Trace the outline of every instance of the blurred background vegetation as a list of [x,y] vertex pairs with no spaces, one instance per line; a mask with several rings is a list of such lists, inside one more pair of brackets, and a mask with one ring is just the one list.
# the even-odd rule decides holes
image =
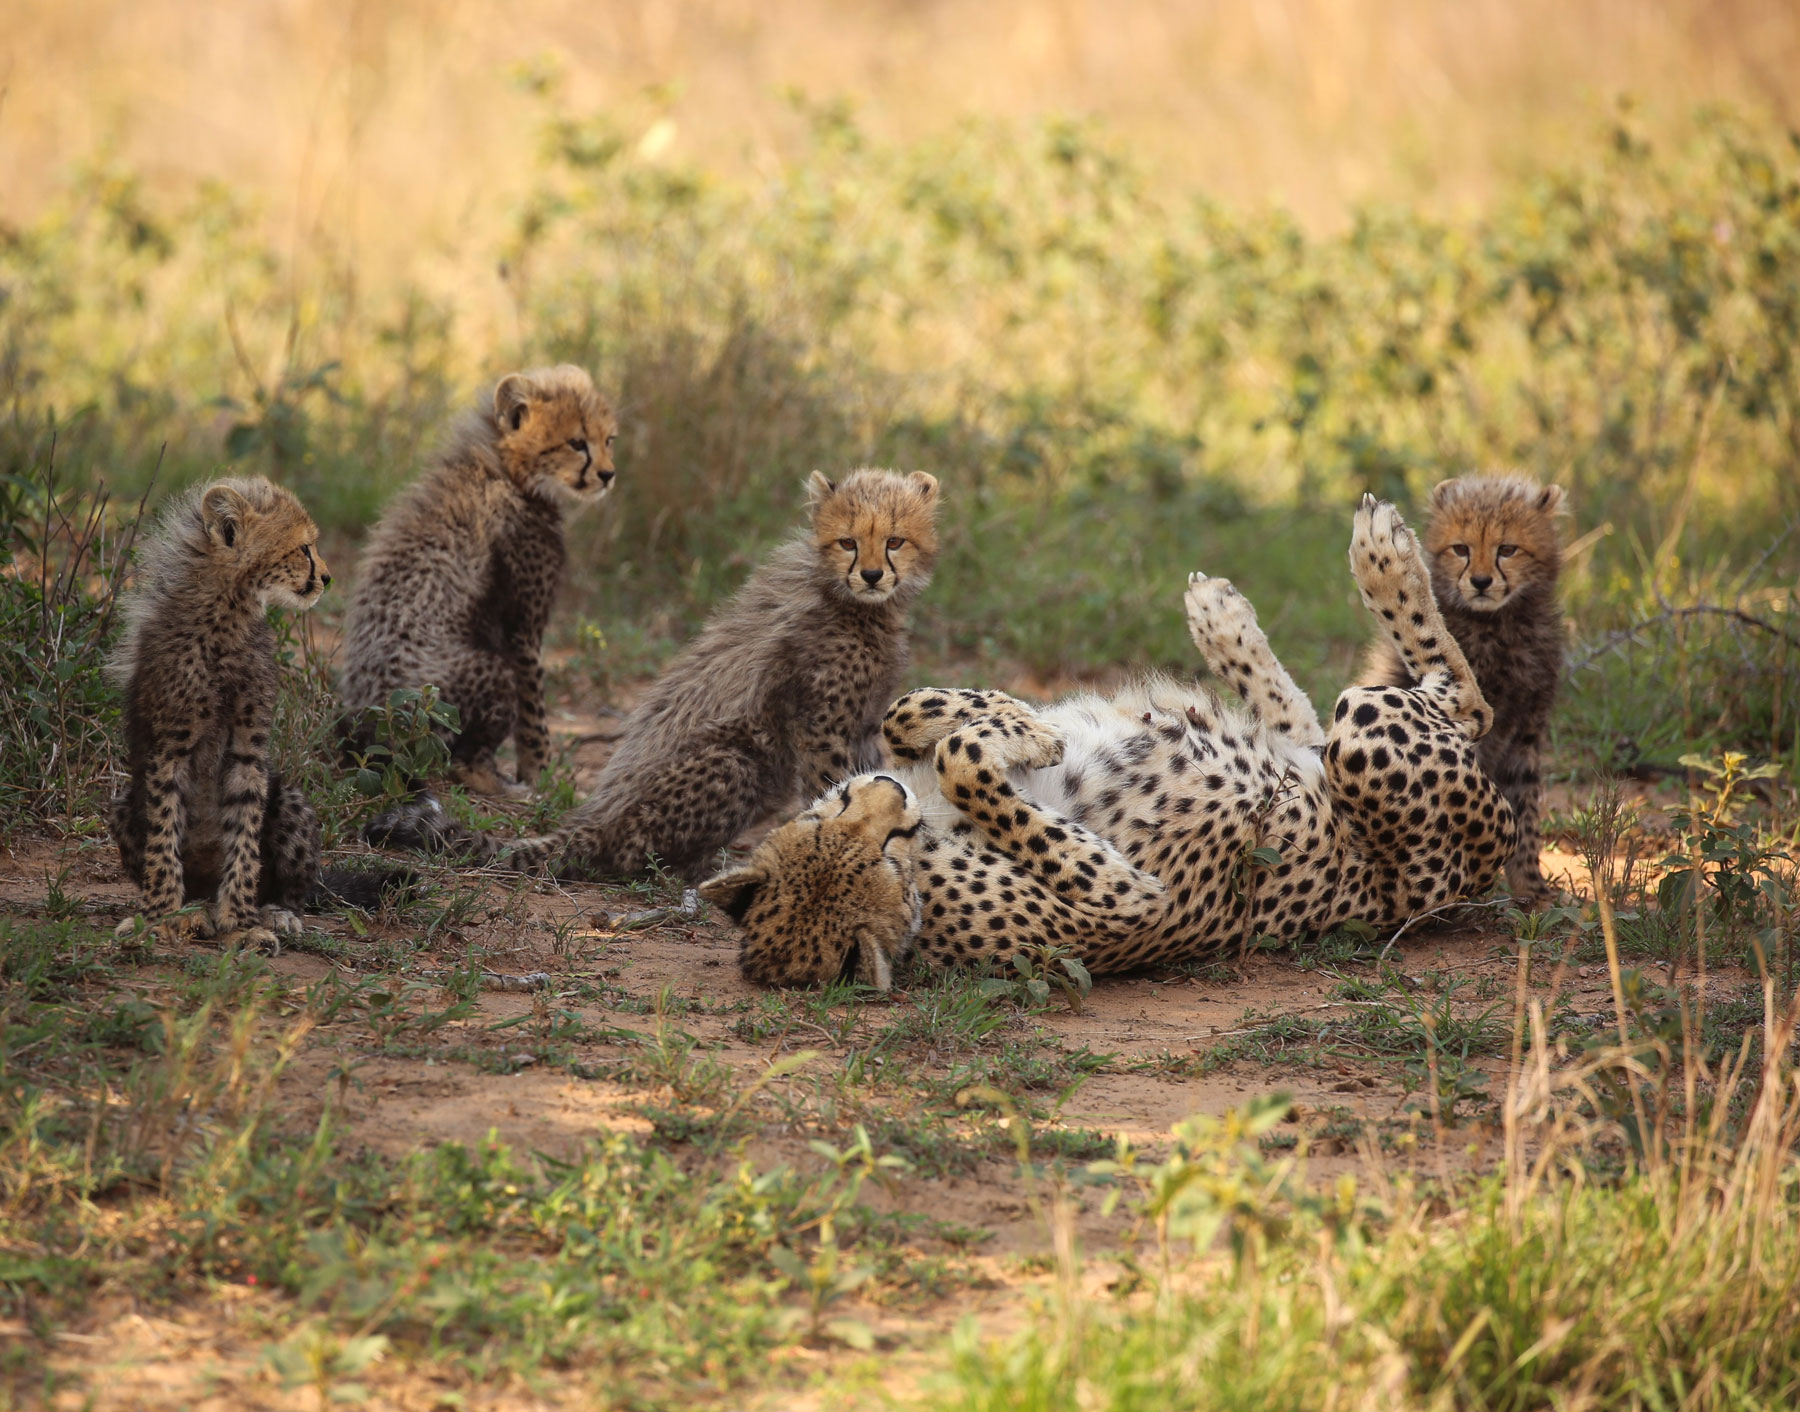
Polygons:
[[[1342,560],[1350,506],[1365,487],[1412,505],[1441,476],[1515,466],[1570,488],[1575,676],[1557,731],[1566,769],[1673,762],[1684,747],[1725,745],[1800,761],[1800,150],[1793,132],[1800,15],[1776,0],[1397,1],[1380,12],[1318,0],[1217,7],[1162,3],[593,3],[294,0],[282,6],[21,0],[0,39],[0,471],[14,551],[8,621],[50,633],[47,595],[102,633],[111,617],[79,599],[79,575],[27,592],[51,540],[63,546],[43,488],[110,489],[118,516],[196,476],[264,471],[305,497],[349,581],[360,535],[462,407],[511,367],[565,358],[588,365],[623,409],[620,493],[578,532],[577,566],[554,633],[590,696],[652,668],[795,519],[806,472],[867,462],[931,469],[946,482],[946,558],[918,617],[919,675],[1045,685],[1128,666],[1189,664],[1178,599],[1188,569],[1228,574],[1253,597],[1281,655],[1321,701],[1343,683],[1366,627]],[[57,703],[86,669],[59,637],[63,676],[25,649]]]

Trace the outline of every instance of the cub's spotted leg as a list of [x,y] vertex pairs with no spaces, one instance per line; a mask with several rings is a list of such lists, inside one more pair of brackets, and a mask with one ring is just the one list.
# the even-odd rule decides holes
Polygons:
[[1535,738],[1496,743],[1492,735],[1482,742],[1481,762],[1512,809],[1518,829],[1516,848],[1504,867],[1507,886],[1517,902],[1528,908],[1540,908],[1550,901],[1552,890],[1541,872],[1542,839],[1540,821],[1543,794],[1540,769],[1539,749]]
[[1054,728],[1046,724],[1031,707],[1001,692],[959,689],[920,688],[897,698],[882,721],[882,733],[897,761],[922,761],[944,737],[969,724],[979,720],[988,738],[997,734],[1017,743],[1017,748],[1008,747],[1008,766],[1042,767],[1058,763],[1062,755],[1062,738]]
[[[966,815],[996,848],[1030,876],[1046,885],[1062,903],[1106,929],[1136,929],[1155,917],[1165,905],[1165,890],[1160,880],[1134,867],[1110,842],[1062,815],[1042,807],[1015,789],[1006,776],[1011,767],[1043,767],[1061,760],[1061,738],[1050,750],[1042,737],[1056,734],[1019,703],[1009,702],[1010,711],[996,705],[995,714],[971,722],[940,740],[934,753],[940,792]],[[1022,725],[1026,720],[1037,726],[1037,732],[1008,734],[1004,727]]]
[[260,926],[259,895],[262,878],[261,837],[269,799],[270,780],[266,762],[268,725],[258,720],[254,706],[246,699],[232,728],[225,747],[226,767],[221,785],[220,830],[225,853],[217,894],[208,916],[208,933],[222,937]]
[[184,901],[184,876],[179,846],[185,822],[186,756],[170,753],[154,760],[142,781],[143,829],[139,838],[131,804],[139,785],[134,779],[115,810],[114,825],[121,838],[121,855],[140,890],[140,915],[126,918],[115,930],[120,938],[135,934],[145,923],[157,924],[177,913]]
[[1364,604],[1381,622],[1421,692],[1435,701],[1459,731],[1471,740],[1479,740],[1492,726],[1493,715],[1459,645],[1443,621],[1418,543],[1393,505],[1366,494],[1355,516],[1349,559]]
[[1190,634],[1210,671],[1236,691],[1270,732],[1287,736],[1304,746],[1322,746],[1326,737],[1313,705],[1277,659],[1257,621],[1252,605],[1229,581],[1197,572],[1190,574],[1185,600]]
[[534,788],[548,757],[550,740],[545,699],[543,667],[537,655],[520,656],[515,668],[517,701],[513,734],[518,784],[529,790]]

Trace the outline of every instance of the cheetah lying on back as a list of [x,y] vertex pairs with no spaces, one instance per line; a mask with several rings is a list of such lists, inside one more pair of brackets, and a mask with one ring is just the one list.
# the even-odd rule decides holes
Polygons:
[[1384,926],[1488,887],[1515,845],[1512,811],[1479,768],[1475,745],[1493,719],[1466,661],[1444,626],[1417,543],[1393,507],[1365,496],[1355,520],[1349,558],[1359,589],[1419,685],[1411,688],[1350,688],[1339,697],[1329,734],[1270,649],[1249,604],[1227,581],[1193,574],[1185,598],[1192,637],[1209,667],[1243,699],[1231,708],[1204,689],[1153,679],[1106,698],[1084,694],[1039,711],[995,691],[914,690],[892,705],[882,728],[901,769],[851,778],[766,839],[746,865],[709,880],[700,890],[742,925],[741,967],[753,982],[797,985],[851,976],[883,988],[909,950],[940,966],[1005,960],[1023,946],[1065,944],[1096,974],[1197,957],[1263,934],[1289,940],[1356,918]]

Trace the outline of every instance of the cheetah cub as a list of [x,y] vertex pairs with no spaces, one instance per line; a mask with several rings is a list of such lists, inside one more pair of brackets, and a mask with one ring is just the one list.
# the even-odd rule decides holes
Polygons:
[[[1564,619],[1556,598],[1562,553],[1556,520],[1563,503],[1563,489],[1511,475],[1478,475],[1440,482],[1431,493],[1424,543],[1434,594],[1448,627],[1462,649],[1496,718],[1493,728],[1479,743],[1480,764],[1513,808],[1520,839],[1505,869],[1508,888],[1522,904],[1541,906],[1551,895],[1540,869],[1542,788],[1540,751],[1563,671]],[[1370,645],[1363,680],[1372,685],[1414,686],[1415,682],[1385,637]]]
[[[540,646],[565,563],[564,514],[598,502],[613,485],[616,418],[586,372],[572,364],[507,375],[496,386],[491,407],[474,409],[458,426],[435,467],[389,505],[364,551],[345,627],[346,656],[339,689],[347,713],[341,728],[347,752],[368,748],[373,731],[358,714],[385,705],[394,689],[434,684],[459,714],[461,728],[449,745],[457,777],[476,793],[528,794],[549,748]],[[518,785],[501,779],[494,753],[510,736],[516,744]]]
[[[122,937],[148,922],[165,940],[191,936],[266,945],[301,929],[295,914],[318,876],[321,847],[320,823],[302,793],[268,770],[268,750],[277,683],[274,636],[264,610],[272,604],[297,612],[311,608],[332,579],[317,549],[317,530],[300,501],[261,477],[221,480],[193,490],[173,502],[141,556],[139,586],[127,603],[127,631],[108,667],[125,692],[124,722],[129,781],[112,799],[111,828],[125,869],[140,889],[142,918],[130,918],[117,929]],[[179,912],[185,903],[208,901],[202,913]]]
[[719,850],[754,820],[881,762],[881,713],[901,685],[909,658],[907,607],[929,582],[937,551],[938,482],[930,474],[859,468],[836,483],[816,471],[807,484],[810,526],[768,556],[732,601],[713,616],[626,721],[618,748],[600,774],[590,797],[553,836],[523,842],[510,856],[513,866],[534,867],[553,858],[557,869],[624,876],[644,870],[653,858],[691,879],[703,875]]

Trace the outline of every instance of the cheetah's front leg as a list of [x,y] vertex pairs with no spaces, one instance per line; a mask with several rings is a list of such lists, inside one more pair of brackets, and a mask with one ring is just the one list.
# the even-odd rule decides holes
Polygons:
[[1062,736],[1029,706],[1002,692],[961,689],[921,688],[906,693],[895,701],[882,720],[882,732],[897,761],[922,761],[943,738],[973,722],[981,722],[990,737],[997,732],[1009,741],[1007,769],[1016,766],[1035,768],[1053,765],[1062,760]]
[[[938,741],[934,759],[941,793],[967,816],[995,846],[1021,868],[1054,891],[1059,901],[1094,924],[1110,930],[1135,930],[1153,919],[1166,904],[1162,881],[1134,867],[1112,843],[1065,816],[1044,808],[1017,790],[1006,777],[1012,767],[1044,767],[1058,762],[1063,751],[1060,737],[1028,708],[1012,701],[1012,710],[972,721]],[[1044,736],[1054,737],[1054,749],[1048,748]]]
[[1197,572],[1190,574],[1185,600],[1190,635],[1212,674],[1232,686],[1270,732],[1290,737],[1303,746],[1323,746],[1325,735],[1315,709],[1274,654],[1256,618],[1253,606],[1228,580]]
[[144,835],[139,876],[141,915],[127,918],[115,931],[121,938],[134,933],[146,923],[156,923],[177,913],[183,902],[184,873],[180,855],[180,842],[185,821],[186,757],[172,753],[156,760],[147,771],[144,784]]
[[1483,737],[1493,722],[1493,714],[1461,649],[1442,619],[1418,542],[1393,505],[1365,494],[1355,517],[1348,557],[1363,601],[1381,623],[1421,691],[1439,704],[1459,731],[1472,741]]
[[261,875],[261,830],[268,803],[270,781],[266,761],[268,729],[247,701],[233,725],[226,747],[227,765],[221,787],[220,828],[225,851],[218,892],[209,915],[211,935],[223,937],[259,926],[258,894]]

